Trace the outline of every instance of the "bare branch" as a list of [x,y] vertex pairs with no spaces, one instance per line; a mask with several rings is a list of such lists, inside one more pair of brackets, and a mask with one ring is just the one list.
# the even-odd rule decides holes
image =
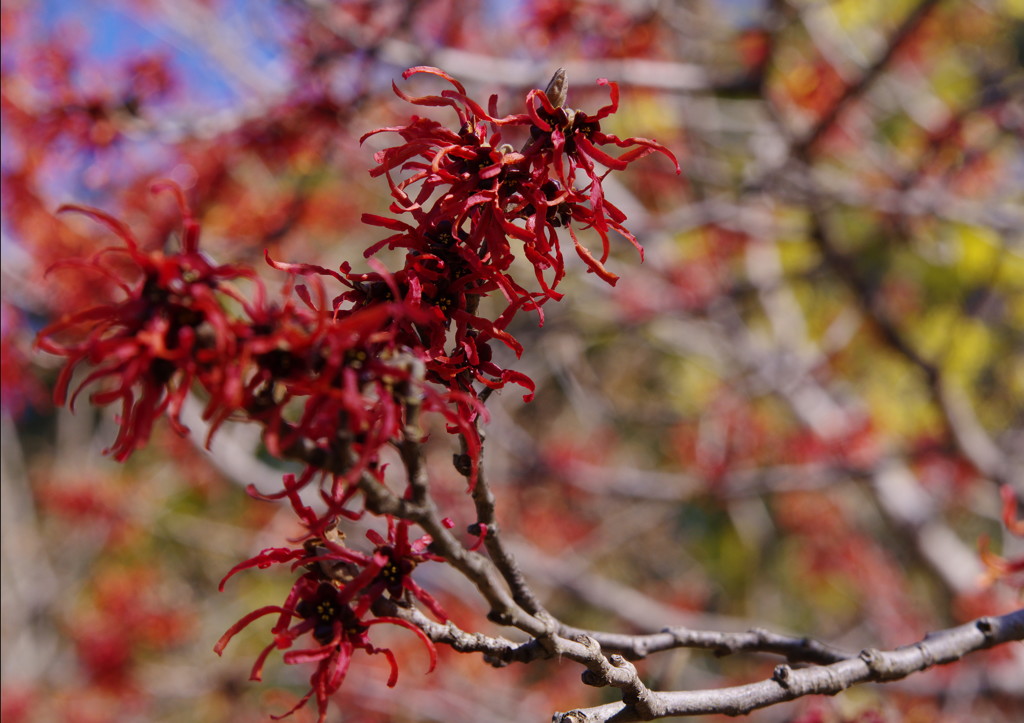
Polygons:
[[[479,455],[477,477],[472,496],[477,512],[477,523],[480,532],[484,537],[484,545],[496,567],[508,584],[515,602],[530,614],[546,613],[543,606],[529,586],[516,559],[503,543],[496,515],[496,501],[487,479],[484,467],[484,453],[482,445]],[[478,418],[476,423],[479,436],[482,444],[485,437]],[[461,441],[464,456],[467,451],[466,439],[462,436]]]
[[950,436],[963,454],[981,473],[999,483],[1021,484],[1020,473],[989,435],[977,419],[967,399],[947,382],[939,366],[926,358],[916,349],[896,323],[881,306],[868,281],[858,272],[853,260],[840,251],[830,232],[820,200],[812,195],[809,201],[812,221],[811,238],[828,264],[852,292],[859,309],[877,330],[887,346],[905,359],[922,373],[934,401],[941,411]]
[[742,715],[763,707],[809,695],[833,695],[859,683],[893,681],[935,666],[955,662],[967,654],[1007,642],[1024,640],[1024,608],[1002,616],[981,618],[963,625],[930,634],[919,642],[889,651],[865,650],[858,656],[827,665],[796,669],[783,665],[777,666],[771,679],[748,685],[705,691],[650,692],[642,711],[627,702],[557,713],[552,718],[553,723],[621,723],[667,717],[715,714]]
[[843,92],[814,125],[797,143],[794,150],[797,156],[803,155],[828,131],[833,127],[844,110],[854,101],[864,95],[867,91],[886,69],[896,52],[906,40],[920,25],[938,3],[938,0],[923,0],[911,12],[891,37],[884,50],[880,55],[864,72],[857,82],[846,85]]
[[669,628],[659,633],[648,635],[635,635],[613,634],[563,627],[561,634],[567,637],[586,635],[598,641],[604,649],[620,653],[631,659],[641,659],[653,654],[669,650],[684,648],[712,650],[718,656],[725,656],[743,652],[755,652],[781,655],[791,662],[803,662],[821,664],[831,664],[854,656],[850,653],[809,638],[783,635],[760,628],[738,633],[693,630],[685,627]]

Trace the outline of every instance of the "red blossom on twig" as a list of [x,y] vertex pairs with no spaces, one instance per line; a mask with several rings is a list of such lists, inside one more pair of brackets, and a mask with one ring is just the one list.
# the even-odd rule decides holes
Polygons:
[[[243,299],[227,282],[241,278],[254,279],[252,272],[237,265],[215,265],[198,252],[198,227],[185,206],[179,189],[169,184],[157,184],[153,190],[172,189],[181,203],[184,225],[180,252],[143,251],[127,226],[101,210],[71,205],[61,209],[82,213],[109,227],[122,241],[124,245],[102,249],[86,262],[63,262],[52,267],[79,267],[92,270],[114,281],[124,294],[125,299],[69,314],[39,332],[38,347],[68,359],[55,386],[56,404],[67,402],[73,373],[84,362],[95,367],[70,395],[71,407],[84,387],[98,383],[101,388],[91,394],[90,401],[99,406],[121,402],[120,431],[109,451],[121,462],[149,438],[155,420],[166,411],[173,426],[181,433],[185,432],[179,420],[180,410],[193,381],[198,380],[213,392],[211,407],[226,403],[217,390],[225,389],[225,370],[237,352],[231,320],[222,303],[223,298]],[[126,257],[137,280],[130,282],[107,261],[112,256]]]
[[[66,401],[74,370],[85,362],[95,367],[70,396],[95,383],[94,404],[121,402],[120,431],[111,449],[120,461],[148,439],[155,420],[165,411],[179,433],[181,407],[192,388],[204,391],[211,436],[230,418],[259,423],[270,454],[304,461],[302,473],[283,475],[281,490],[249,490],[257,499],[286,500],[306,531],[302,547],[271,547],[232,568],[221,583],[242,570],[285,564],[304,569],[282,605],[261,607],[237,621],[215,645],[218,655],[236,633],[264,615],[278,614],[272,641],[255,660],[251,678],[258,680],[270,651],[281,648],[286,664],[312,663],[311,688],[289,714],[315,697],[322,723],[329,696],[339,689],[356,650],[387,657],[393,686],[399,669],[392,651],[371,644],[368,629],[384,622],[409,628],[423,640],[435,665],[435,647],[420,629],[398,617],[367,618],[374,605],[423,606],[442,622],[449,618],[437,600],[411,577],[420,563],[444,559],[432,552],[430,535],[410,540],[411,521],[386,515],[388,534],[366,533],[373,549],[365,553],[345,546],[337,522],[362,516],[356,494],[387,486],[381,454],[392,445],[406,453],[422,442],[421,415],[438,415],[463,444],[455,465],[476,489],[481,446],[478,422],[487,416],[483,403],[490,391],[515,383],[532,398],[534,383],[527,375],[496,363],[495,342],[520,355],[524,348],[506,329],[519,311],[541,311],[542,303],[562,296],[556,289],[565,272],[559,229],[565,228],[588,269],[612,284],[617,278],[606,269],[612,230],[640,248],[621,211],[605,198],[601,183],[607,173],[655,151],[675,159],[666,148],[643,138],[620,139],[601,130],[601,121],[618,109],[618,89],[609,82],[611,102],[593,115],[564,108],[561,90],[531,91],[522,113],[499,117],[494,96],[484,110],[458,81],[437,68],[415,67],[403,75],[432,74],[453,86],[434,96],[412,97],[395,87],[396,94],[416,106],[451,108],[459,123],[457,131],[416,116],[407,125],[373,131],[398,133],[404,143],[378,152],[372,176],[386,176],[394,201],[391,210],[409,220],[367,215],[363,220],[390,233],[366,250],[370,271],[356,273],[347,261],[333,268],[266,258],[269,266],[287,275],[282,296],[271,302],[254,269],[213,263],[198,250],[199,230],[177,185],[158,184],[176,195],[184,222],[179,252],[144,251],[125,224],[97,209],[74,207],[112,229],[124,246],[102,250],[85,264],[113,281],[126,297],[122,301],[88,308],[50,325],[39,337],[39,347],[68,358],[58,383],[57,402]],[[401,268],[392,272],[372,256],[385,247],[405,250]],[[531,290],[512,273],[517,256],[531,263],[539,290]],[[481,314],[480,300],[497,292],[505,298],[506,308],[494,318]],[[518,125],[531,135],[520,152],[503,140],[503,132]],[[592,227],[601,241],[601,254],[591,254],[576,232]],[[238,278],[253,282],[248,299],[230,284]],[[319,510],[305,498],[311,485],[323,504]],[[114,255],[127,257],[131,271],[108,262]],[[411,476],[403,500],[414,500],[416,483]],[[475,551],[492,531],[482,523]],[[610,145],[627,150],[616,158],[601,148]],[[308,633],[313,647],[291,649]],[[564,89],[564,74],[553,85]]]
[[319,713],[318,723],[322,723],[326,718],[329,697],[338,690],[343,682],[355,651],[361,650],[368,654],[384,654],[391,668],[387,686],[392,687],[397,683],[398,665],[392,650],[372,645],[368,632],[371,625],[392,624],[411,630],[424,642],[430,656],[429,673],[436,667],[436,651],[433,644],[420,629],[401,619],[391,617],[365,618],[370,602],[366,596],[355,602],[358,585],[339,586],[323,580],[315,573],[309,573],[299,578],[282,606],[267,606],[256,610],[237,621],[218,641],[213,650],[219,655],[234,636],[254,621],[267,615],[278,614],[278,620],[272,630],[275,640],[263,649],[252,668],[250,679],[258,681],[262,679],[262,670],[268,656],[275,648],[283,650],[291,648],[298,639],[309,633],[313,637],[314,647],[288,651],[282,656],[286,664],[316,663],[310,678],[310,691],[289,711],[275,719],[286,717],[302,707],[315,695]]

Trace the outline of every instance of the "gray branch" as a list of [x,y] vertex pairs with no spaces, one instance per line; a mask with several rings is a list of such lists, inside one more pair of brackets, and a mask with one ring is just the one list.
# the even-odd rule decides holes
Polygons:
[[826,665],[796,669],[784,664],[776,667],[772,678],[757,683],[715,690],[693,691],[648,691],[639,706],[624,697],[624,702],[554,714],[552,723],[622,723],[668,717],[715,714],[742,715],[757,709],[809,695],[833,695],[859,683],[893,681],[932,667],[957,661],[967,654],[1008,642],[1024,640],[1024,608],[1002,616],[981,618],[966,624],[930,634],[919,642],[889,651],[864,650],[857,656]]

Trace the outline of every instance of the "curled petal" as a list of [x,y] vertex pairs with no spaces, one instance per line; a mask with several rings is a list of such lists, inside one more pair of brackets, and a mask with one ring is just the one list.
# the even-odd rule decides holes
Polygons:
[[224,577],[218,586],[219,590],[223,592],[226,581],[240,571],[253,568],[265,569],[274,564],[286,563],[304,557],[306,553],[305,549],[277,548],[267,548],[256,556],[234,566]]
[[605,281],[613,286],[617,283],[619,277],[606,269],[602,263],[595,258],[586,247],[581,244],[572,228],[570,227],[570,234],[574,243],[576,251],[581,258],[587,265],[590,271],[596,274]]
[[378,226],[396,231],[407,232],[415,232],[415,228],[399,220],[368,213],[364,213],[361,217],[361,221],[368,225]]
[[390,665],[391,670],[387,684],[388,687],[394,687],[397,683],[399,671],[396,658],[391,650],[386,648],[382,648],[373,650],[375,652],[384,654]]
[[[576,138],[577,145],[590,157],[609,168],[616,170],[624,170],[628,165],[629,162],[609,155],[596,147],[587,139],[581,135]],[[646,153],[650,153],[652,150],[645,149]]]
[[184,231],[182,241],[182,249],[185,254],[193,254],[198,252],[198,240],[200,228],[198,223],[194,218],[186,201],[181,187],[171,179],[165,179],[153,183],[150,188],[153,193],[164,191],[170,191],[174,196],[178,204],[183,221]]
[[262,680],[262,670],[266,660],[270,653],[272,651],[277,647],[276,642],[272,642],[264,648],[258,656],[250,672],[250,680],[258,682]]
[[436,668],[437,658],[437,652],[434,644],[422,629],[400,618],[390,617],[381,617],[364,622],[364,625],[369,626],[382,623],[389,623],[401,626],[411,631],[417,635],[424,644],[428,651],[430,660],[428,673],[432,672]]
[[[593,140],[601,144],[612,143],[622,148],[630,148],[632,149],[618,158],[628,164],[653,152],[661,153],[673,162],[677,174],[681,173],[681,169],[675,155],[666,147],[655,141],[640,137],[632,137],[621,139],[611,134],[597,133],[593,134]],[[639,148],[632,148],[634,146],[639,146]]]
[[[314,693],[314,689],[311,689],[289,710],[282,714],[269,716],[274,720],[281,720],[290,716],[300,709],[305,706]],[[326,717],[326,707],[321,707],[318,723],[323,723]]]
[[316,649],[294,650],[284,653],[283,658],[284,662],[288,664],[297,664],[318,662],[330,657],[335,651],[334,645],[327,645]]
[[279,606],[265,606],[251,612],[244,616],[235,623],[223,634],[214,647],[214,652],[221,655],[226,646],[235,635],[254,621],[264,616],[275,613],[283,615],[294,616],[294,612]]
[[431,66],[415,66],[409,68],[402,73],[403,79],[407,79],[413,75],[419,73],[431,74],[442,78],[448,81],[457,89],[459,93],[466,94],[465,88],[460,82],[444,71],[438,68]]
[[599,109],[595,117],[596,119],[600,120],[617,112],[619,103],[619,91],[618,84],[605,78],[599,78],[596,82],[600,85],[609,87],[610,97],[609,104]]
[[269,254],[269,250],[265,250],[265,261],[273,268],[290,273],[302,275],[318,274],[331,276],[343,283],[347,283],[345,279],[337,272],[315,264],[295,263],[279,262],[272,259]]
[[57,213],[72,212],[79,213],[90,217],[111,229],[116,235],[124,241],[127,247],[134,251],[138,250],[138,244],[127,225],[109,214],[97,208],[72,204],[65,204],[58,208]]

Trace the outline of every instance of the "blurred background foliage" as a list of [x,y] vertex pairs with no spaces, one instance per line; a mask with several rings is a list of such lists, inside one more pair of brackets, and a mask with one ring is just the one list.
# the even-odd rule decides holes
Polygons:
[[[306,687],[303,671],[271,665],[264,686],[246,683],[251,658],[263,643],[250,631],[223,660],[210,652],[215,639],[244,612],[280,599],[289,576],[240,576],[221,594],[216,582],[238,561],[297,532],[275,506],[250,500],[243,489],[279,476],[251,428],[228,428],[207,454],[197,412],[187,440],[162,427],[148,449],[121,467],[101,454],[115,437],[113,419],[81,402],[75,415],[48,402],[57,362],[32,351],[34,333],[50,319],[111,295],[105,280],[49,266],[110,244],[102,228],[54,211],[65,201],[99,206],[125,219],[145,245],[158,247],[177,233],[179,219],[170,199],[148,195],[150,181],[167,176],[184,186],[203,226],[204,249],[216,259],[262,264],[264,248],[281,260],[358,265],[377,232],[358,221],[363,212],[386,213],[387,190],[366,173],[385,137],[357,142],[366,131],[402,122],[410,113],[389,88],[406,66],[436,64],[460,79],[477,99],[497,92],[502,112],[517,112],[523,95],[563,65],[570,75],[569,105],[593,112],[607,101],[599,76],[621,83],[623,105],[606,130],[657,139],[678,155],[684,174],[653,158],[605,184],[646,249],[642,265],[625,242],[613,251],[614,290],[574,265],[563,302],[546,306],[544,326],[521,317],[512,331],[528,350],[516,365],[539,385],[535,402],[510,392],[492,399],[486,458],[505,533],[544,600],[566,622],[599,629],[645,632],[676,624],[736,631],[756,626],[808,635],[853,649],[909,644],[933,629],[1020,606],[1020,579],[1001,579],[978,551],[1019,558],[1022,546],[1001,524],[1000,485],[1024,495],[1024,6],[1020,1],[590,0],[280,0],[261,4],[236,0],[4,0],[2,8],[3,721],[258,721],[289,708]],[[413,637],[399,630],[390,644],[404,660],[398,688],[389,692],[380,660],[358,660],[331,715],[345,721],[526,721],[604,698],[579,683],[577,667],[553,661],[498,670],[447,649],[432,675]],[[758,721],[1014,721],[1021,715],[1024,656],[1016,645],[897,683],[788,704],[754,714]],[[770,674],[774,660],[678,651],[642,663],[652,688],[693,689],[750,682]],[[464,580],[428,565],[416,573],[464,629],[494,631]],[[440,495],[463,496],[444,435],[438,433],[431,465]],[[354,541],[377,522],[368,518],[348,532]]]

